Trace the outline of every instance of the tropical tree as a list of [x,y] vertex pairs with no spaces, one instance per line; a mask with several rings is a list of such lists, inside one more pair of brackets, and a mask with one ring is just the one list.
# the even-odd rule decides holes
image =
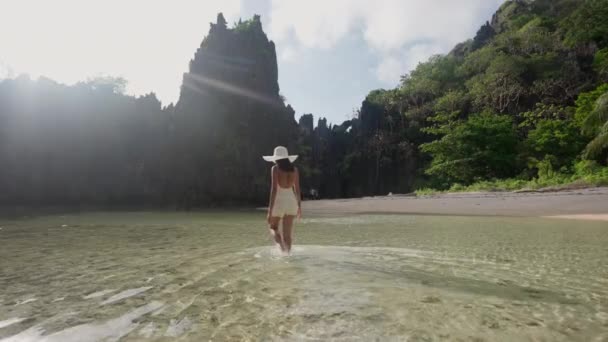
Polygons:
[[597,99],[594,108],[586,118],[583,123],[583,132],[585,133],[594,135],[593,139],[587,146],[584,152],[586,157],[592,159],[601,156],[608,146],[608,92],[606,92]]
[[453,127],[451,131],[441,138],[421,146],[421,150],[431,155],[433,159],[430,166],[427,170],[427,174],[442,178],[450,182],[469,183],[478,180],[497,178],[512,176],[516,172],[518,139],[511,117],[504,115],[497,115],[487,112],[470,116],[469,119]]

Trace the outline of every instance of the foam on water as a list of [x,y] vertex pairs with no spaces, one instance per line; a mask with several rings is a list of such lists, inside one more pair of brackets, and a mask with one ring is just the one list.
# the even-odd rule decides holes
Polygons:
[[138,288],[130,289],[123,291],[117,294],[112,296],[106,300],[102,302],[101,301],[101,305],[111,304],[124,299],[127,298],[137,295],[146,291],[152,288],[151,286],[145,286],[147,287],[142,287]]
[[95,292],[85,296],[83,296],[83,299],[90,299],[104,296],[105,295],[116,291],[116,289],[106,289],[108,290],[103,290]]
[[180,320],[171,320],[167,329],[164,335],[164,336],[171,337],[177,337],[185,333],[185,332],[189,330],[192,325],[192,324],[191,320],[187,317],[184,318]]
[[35,298],[29,298],[24,300],[20,302],[19,301],[16,305],[15,303],[16,306],[21,305],[27,304],[33,302],[37,301],[39,299]]
[[11,325],[17,323],[24,321],[27,318],[23,318],[15,317],[17,318],[12,318],[5,320],[0,321],[0,329]]
[[46,335],[43,327],[38,325],[32,327],[18,334],[0,341],[3,342],[71,342],[94,341],[116,341],[138,327],[139,323],[132,322],[138,318],[160,308],[164,305],[159,302],[152,302],[147,304],[118,317],[99,324],[85,324],[79,325]]

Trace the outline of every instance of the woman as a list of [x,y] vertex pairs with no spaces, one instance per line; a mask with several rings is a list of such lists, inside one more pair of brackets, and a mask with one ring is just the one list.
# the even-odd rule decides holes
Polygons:
[[[279,146],[274,149],[274,156],[263,156],[264,160],[275,163],[271,170],[271,188],[267,219],[272,236],[283,252],[289,253],[291,250],[292,242],[293,224],[296,217],[301,217],[301,199],[298,169],[294,167],[292,163],[297,159],[297,155],[290,156],[286,148],[282,146]],[[279,224],[283,220],[282,235],[279,231]]]

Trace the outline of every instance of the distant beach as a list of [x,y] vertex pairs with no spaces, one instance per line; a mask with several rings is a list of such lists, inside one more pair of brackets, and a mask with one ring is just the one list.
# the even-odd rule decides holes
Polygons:
[[468,193],[453,193],[428,196],[398,195],[352,199],[305,201],[303,205],[304,213],[316,215],[379,213],[421,214],[444,215],[489,216],[548,217],[568,219],[599,220],[608,221],[608,187],[586,189],[568,190],[553,192],[490,192]]

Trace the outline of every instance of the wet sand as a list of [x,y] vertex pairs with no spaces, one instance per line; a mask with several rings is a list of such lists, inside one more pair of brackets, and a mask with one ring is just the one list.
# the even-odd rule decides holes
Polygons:
[[581,214],[579,215],[563,215],[551,216],[547,216],[547,218],[555,218],[566,219],[581,220],[602,221],[608,221],[608,214]]
[[314,215],[329,215],[379,213],[419,214],[445,215],[486,216],[539,217],[551,217],[558,218],[608,221],[608,187],[600,188],[573,190],[554,192],[492,192],[444,194],[418,197],[414,196],[398,195],[379,197],[370,197],[355,199],[304,201],[303,210]]

